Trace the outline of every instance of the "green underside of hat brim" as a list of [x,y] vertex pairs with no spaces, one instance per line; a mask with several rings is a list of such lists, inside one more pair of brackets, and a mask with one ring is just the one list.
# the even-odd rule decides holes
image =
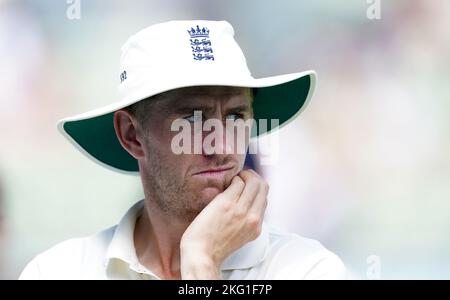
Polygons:
[[[114,129],[113,120],[114,112],[91,118],[74,121],[68,121],[63,124],[63,128],[74,144],[86,155],[107,168],[111,168],[116,171],[128,173],[139,172],[137,161],[121,146],[118,140]],[[256,96],[253,103],[254,118],[258,126],[261,120],[267,120],[267,124],[266,128],[258,127],[257,136],[260,136],[286,124],[297,114],[301,111],[306,101],[312,95],[309,95],[312,82],[311,75],[307,75],[289,82],[269,87],[257,88]],[[271,119],[279,119],[279,125],[272,128]]]

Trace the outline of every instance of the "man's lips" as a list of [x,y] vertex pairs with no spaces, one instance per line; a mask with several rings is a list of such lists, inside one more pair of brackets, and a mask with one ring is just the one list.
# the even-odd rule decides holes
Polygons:
[[204,176],[220,176],[224,174],[228,171],[233,169],[233,167],[222,167],[218,168],[213,168],[209,169],[199,172],[193,174],[193,175]]

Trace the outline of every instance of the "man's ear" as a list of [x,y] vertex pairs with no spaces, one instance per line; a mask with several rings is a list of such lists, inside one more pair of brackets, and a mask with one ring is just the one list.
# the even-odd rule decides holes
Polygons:
[[141,142],[141,138],[138,134],[138,123],[136,119],[130,112],[125,109],[121,109],[114,113],[114,126],[117,138],[124,149],[132,156],[137,159],[144,157],[143,147]]

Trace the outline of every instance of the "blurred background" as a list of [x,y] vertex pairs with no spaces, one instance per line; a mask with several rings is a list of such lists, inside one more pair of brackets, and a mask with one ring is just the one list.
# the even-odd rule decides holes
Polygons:
[[65,239],[92,234],[116,223],[129,206],[143,197],[139,178],[115,173],[98,166],[76,151],[56,130],[56,120],[107,104],[117,99],[118,65],[121,46],[131,34],[152,24],[173,19],[226,19],[234,26],[237,40],[243,49],[254,78],[312,69],[316,70],[319,78],[318,87],[310,105],[296,121],[283,128],[279,134],[279,151],[276,162],[259,168],[271,186],[267,219],[269,223],[304,236],[318,239],[328,248],[340,256],[355,279],[450,279],[450,2],[446,0],[380,0],[380,19],[368,18],[371,4],[365,0],[275,1],[248,0],[210,1],[119,1],[81,0],[79,20],[69,11],[74,1],[43,1],[0,0],[0,278],[15,279],[34,256]]

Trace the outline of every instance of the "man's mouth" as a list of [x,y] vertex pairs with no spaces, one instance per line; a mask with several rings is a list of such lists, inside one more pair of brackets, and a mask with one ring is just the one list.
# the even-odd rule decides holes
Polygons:
[[200,172],[192,174],[196,176],[211,177],[218,177],[222,176],[228,171],[233,169],[233,167],[220,167],[218,168],[213,168],[201,171],[202,172]]

